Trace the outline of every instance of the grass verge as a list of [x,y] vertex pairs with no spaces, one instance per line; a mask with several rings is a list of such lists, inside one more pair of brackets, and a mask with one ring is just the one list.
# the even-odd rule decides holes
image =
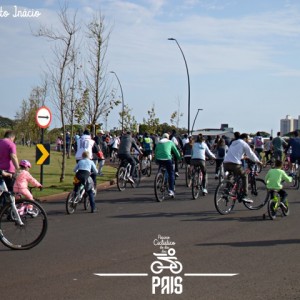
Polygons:
[[[74,155],[71,156],[71,158],[66,160],[66,164],[65,177],[63,182],[60,182],[61,173],[62,153],[54,150],[52,146],[50,153],[50,165],[43,165],[43,190],[35,189],[33,191],[34,196],[38,198],[41,197],[67,192],[73,189],[73,182],[74,174],[73,170],[76,163]],[[41,166],[36,165],[36,146],[29,147],[17,145],[17,153],[19,160],[26,159],[30,161],[33,167],[30,170],[31,175],[39,181],[41,180]],[[104,176],[97,177],[97,184],[105,182],[110,181],[115,178],[116,170],[114,167],[108,166],[104,166],[103,170]]]

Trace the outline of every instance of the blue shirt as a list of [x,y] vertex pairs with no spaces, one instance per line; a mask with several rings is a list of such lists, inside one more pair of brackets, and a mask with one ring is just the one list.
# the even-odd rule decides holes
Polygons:
[[78,170],[82,170],[96,173],[98,172],[96,166],[93,161],[87,158],[83,159],[81,159],[76,165],[74,169],[74,172],[77,172]]

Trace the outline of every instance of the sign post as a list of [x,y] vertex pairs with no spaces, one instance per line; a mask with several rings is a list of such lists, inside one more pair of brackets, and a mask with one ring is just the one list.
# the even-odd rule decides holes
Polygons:
[[44,129],[49,127],[50,124],[52,120],[52,114],[50,110],[50,109],[45,106],[42,106],[37,110],[36,115],[36,121],[37,125],[41,128],[41,140],[40,144],[37,144],[36,151],[36,163],[41,165],[40,172],[40,182],[43,186],[43,165],[45,164],[49,164],[50,162],[50,145],[44,145]]

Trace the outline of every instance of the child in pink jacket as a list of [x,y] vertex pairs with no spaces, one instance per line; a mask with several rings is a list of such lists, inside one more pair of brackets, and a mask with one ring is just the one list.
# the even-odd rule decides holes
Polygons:
[[42,187],[42,186],[28,171],[31,166],[30,162],[27,160],[20,160],[22,161],[19,163],[20,169],[21,170],[17,172],[13,190],[15,193],[19,193],[27,199],[33,200],[33,196],[30,192],[28,188],[28,183],[35,187]]

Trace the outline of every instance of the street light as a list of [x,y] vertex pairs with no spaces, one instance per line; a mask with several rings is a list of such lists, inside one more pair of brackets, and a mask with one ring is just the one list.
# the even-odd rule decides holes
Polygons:
[[193,133],[194,125],[197,118],[198,114],[200,110],[202,111],[203,109],[198,109],[195,117],[193,123],[191,132],[191,136]]
[[175,41],[179,48],[181,52],[185,63],[187,75],[188,81],[188,135],[190,132],[190,81],[188,68],[186,60],[183,52],[179,44],[175,38],[168,38],[168,40]]
[[122,131],[123,133],[124,125],[124,99],[122,86],[119,79],[117,75],[114,71],[110,71],[110,73],[113,73],[116,77],[120,87],[122,99],[122,114],[121,125]]

